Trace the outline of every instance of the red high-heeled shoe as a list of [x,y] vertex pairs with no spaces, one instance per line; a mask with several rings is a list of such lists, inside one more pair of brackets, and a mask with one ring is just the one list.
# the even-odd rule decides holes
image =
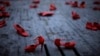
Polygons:
[[3,16],[2,12],[0,12],[0,18],[4,17]]
[[9,1],[5,1],[2,3],[6,6],[10,6],[10,2]]
[[0,1],[0,4],[4,3],[2,2],[4,1]]
[[74,48],[76,43],[72,41],[70,42],[68,42],[64,43],[64,47],[70,49]]
[[100,11],[100,7],[94,7],[93,10],[98,11]]
[[94,1],[93,4],[99,5],[100,3],[100,1]]
[[71,6],[74,7],[78,7],[78,2],[76,1],[72,3]]
[[44,43],[44,41],[45,41],[43,36],[38,36],[37,39],[40,46],[41,44],[41,51],[42,51]]
[[56,10],[56,6],[54,4],[50,4],[50,9],[48,10],[52,11]]
[[55,45],[57,46],[61,46],[61,40],[59,39],[55,39],[54,42]]
[[39,6],[37,4],[34,4],[30,5],[30,8],[37,8]]
[[84,1],[82,2],[81,3],[79,7],[80,8],[85,8],[85,2]]
[[0,6],[0,11],[5,11],[5,7],[4,6]]
[[20,25],[16,24],[14,24],[14,27],[19,35],[26,37],[30,36],[29,35],[29,33],[23,29]]
[[0,28],[4,27],[5,25],[6,27],[6,22],[7,21],[4,20],[0,21]]
[[30,45],[25,47],[25,52],[34,52],[36,49],[38,45]]
[[72,4],[72,1],[68,2],[65,2],[65,4],[70,5]]
[[94,30],[95,31],[99,30],[99,24],[95,22],[94,23],[88,22],[86,24],[86,28],[90,30]]
[[72,11],[72,17],[75,21],[76,20],[80,18],[79,14],[75,13],[77,12]]
[[100,24],[96,22],[94,22],[93,25],[93,27],[94,25],[93,30],[100,30]]
[[40,3],[40,0],[33,0],[33,2],[31,3],[38,4]]
[[55,13],[50,11],[49,11],[46,11],[38,13],[40,16],[51,16]]
[[9,13],[4,11],[3,13],[2,11],[3,17],[10,17],[10,14]]
[[91,22],[87,22],[86,25],[86,29],[92,29],[92,25],[93,26]]

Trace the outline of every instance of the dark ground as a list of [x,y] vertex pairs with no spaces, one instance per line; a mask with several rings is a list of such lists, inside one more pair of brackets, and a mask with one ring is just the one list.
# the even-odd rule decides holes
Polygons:
[[[64,41],[69,41],[73,40],[77,43],[75,47],[78,52],[80,55],[81,56],[100,56],[100,29],[99,31],[95,31],[87,30],[85,27],[86,22],[90,21],[91,22],[96,22],[100,23],[100,11],[93,11],[92,9],[94,5],[93,6],[93,1],[95,0],[78,0],[79,2],[84,1],[86,2],[86,8],[82,9],[78,8],[73,8],[69,5],[65,5],[65,2],[66,0],[42,0],[41,1],[38,8],[34,9],[35,8],[31,9],[29,7],[32,2],[32,0],[11,0],[11,6],[7,8],[7,11],[10,13],[11,17],[6,19],[7,23],[7,26],[2,28],[0,28],[0,56],[46,56],[46,53],[44,48],[42,52],[40,51],[40,47],[37,48],[35,52],[31,53],[25,53],[24,51],[24,47],[28,45],[32,44],[36,41],[33,41],[34,38],[39,35],[43,35],[45,38],[47,47],[51,56],[62,56],[58,49],[57,48],[53,43],[53,40],[57,38],[63,38]],[[55,11],[55,15],[54,15],[51,17],[41,17],[36,13],[43,11],[48,11],[50,3],[55,3],[57,10]],[[24,27],[30,34],[30,36],[25,38],[17,34],[16,34],[15,30],[13,26],[14,23],[17,23]],[[66,56],[77,56],[73,50],[63,49],[62,49],[65,55]],[[73,11],[75,11],[82,17],[78,20],[73,20],[71,17],[71,13]],[[67,0],[68,1],[70,1],[71,0]],[[1,18],[0,20],[2,20]]]

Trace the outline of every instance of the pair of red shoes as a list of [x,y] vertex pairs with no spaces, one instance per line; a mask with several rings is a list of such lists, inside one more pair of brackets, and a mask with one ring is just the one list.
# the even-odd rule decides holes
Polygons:
[[30,8],[37,8],[39,3],[40,3],[40,0],[33,0],[32,4],[33,2],[33,4],[30,5]]
[[45,40],[44,40],[43,36],[39,36],[37,37],[38,43],[36,43],[36,44],[25,47],[25,51],[28,52],[34,52],[38,46],[39,45],[41,45],[41,50],[42,52],[43,45]]
[[[76,2],[69,2],[69,5],[70,3],[72,7],[74,7],[85,8],[85,2],[83,0],[78,7],[78,1],[74,1]],[[68,5],[68,2],[67,3]]]
[[14,27],[19,35],[26,37],[30,36],[29,35],[29,33],[22,28],[19,24],[14,24]]
[[92,23],[91,22],[87,22],[86,24],[86,28],[90,30],[94,30],[95,31],[100,30],[100,24],[96,22]]
[[55,39],[54,43],[55,45],[60,47],[61,46],[62,46],[69,49],[73,49],[74,48],[76,43],[73,41],[69,42],[61,43],[61,39]]
[[44,11],[37,14],[40,16],[51,16],[55,13],[54,12],[48,11]]
[[0,21],[0,28],[4,27],[5,25],[6,27],[6,22],[7,21],[4,20]]
[[80,18],[79,14],[75,13],[77,12],[72,11],[72,17],[75,21],[76,20]]
[[50,4],[50,9],[48,10],[53,11],[57,9],[55,5],[56,4]]
[[100,5],[100,1],[94,1],[93,4]]
[[10,2],[8,1],[0,1],[0,4],[2,4],[6,6],[10,6]]
[[94,7],[93,10],[98,11],[100,11],[100,7]]
[[0,13],[0,18],[6,18],[10,17],[10,14],[7,12],[3,11],[1,12]]

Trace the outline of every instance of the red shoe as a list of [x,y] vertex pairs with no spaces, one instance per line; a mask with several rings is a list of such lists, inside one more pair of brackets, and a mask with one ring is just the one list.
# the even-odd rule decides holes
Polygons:
[[51,16],[55,13],[54,12],[46,11],[42,12],[40,12],[39,15],[42,16]]
[[80,17],[77,13],[72,11],[72,18],[75,20],[79,19]]
[[29,33],[23,29],[20,25],[16,24],[14,24],[14,27],[19,35],[26,37],[29,36]]
[[25,48],[25,52],[34,52],[38,45],[29,45],[31,46],[26,46]]
[[96,22],[93,23],[93,24],[95,28],[95,30],[100,30],[100,24]]
[[2,12],[0,12],[0,18],[4,17],[3,16]]
[[0,11],[5,11],[5,7],[4,6],[0,6]]
[[6,27],[6,22],[7,21],[4,20],[0,21],[0,28],[4,27],[5,25]]
[[4,18],[5,17],[10,17],[10,14],[7,12],[2,12]]
[[99,5],[100,3],[100,1],[94,1],[93,4]]
[[5,1],[2,3],[6,6],[10,6],[10,2],[9,1]]
[[50,11],[52,11],[56,10],[56,6],[54,4],[50,4]]
[[32,5],[30,5],[30,8],[37,8],[39,6],[36,4]]
[[87,22],[86,25],[86,29],[91,29],[92,31],[93,24],[91,22]]
[[78,2],[76,1],[70,5],[73,7],[78,7]]
[[82,2],[81,3],[79,7],[81,8],[85,8],[85,2],[84,1]]
[[70,5],[72,4],[72,1],[68,2],[65,2],[65,4]]
[[43,36],[38,36],[37,39],[39,44],[44,44],[44,40],[45,41]]
[[38,4],[40,3],[40,0],[33,0],[33,3]]
[[74,48],[76,43],[74,42],[66,42],[64,45],[64,47],[70,49]]
[[87,21],[86,26],[87,29],[97,31],[98,29],[96,23],[92,24],[94,23],[88,22]]
[[94,7],[93,10],[100,11],[100,7]]
[[57,46],[61,46],[61,40],[59,39],[55,39],[54,44]]
[[0,4],[3,4],[3,1],[0,1]]
[[45,40],[43,36],[39,36],[37,37],[38,43],[38,45],[41,45],[41,51],[42,51],[44,43]]

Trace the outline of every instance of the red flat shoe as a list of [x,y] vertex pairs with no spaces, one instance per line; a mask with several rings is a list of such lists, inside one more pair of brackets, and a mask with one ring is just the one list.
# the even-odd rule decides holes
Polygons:
[[50,11],[52,11],[56,10],[56,6],[54,4],[50,4]]
[[40,3],[40,0],[33,0],[32,4],[33,3],[38,4]]
[[25,52],[34,52],[36,49],[38,45],[29,45],[31,46],[26,46],[25,48]]
[[10,2],[9,1],[5,1],[2,3],[6,6],[10,6]]
[[78,2],[76,1],[70,5],[73,7],[78,7]]
[[93,4],[100,5],[100,1],[94,1]]
[[39,6],[36,4],[32,5],[30,5],[30,8],[37,8]]
[[71,49],[75,47],[76,43],[74,42],[66,42],[64,45],[65,48]]
[[5,17],[10,17],[10,14],[7,12],[2,12],[4,18]]
[[84,1],[82,2],[81,3],[79,7],[80,8],[85,8],[85,2]]
[[0,6],[0,11],[5,11],[5,7],[4,6]]
[[55,12],[46,11],[38,13],[40,16],[52,16],[54,13]]
[[4,20],[0,21],[0,28],[4,27],[5,25],[6,27],[6,22],[7,21]]
[[98,11],[100,11],[100,7],[94,7],[93,10]]
[[30,36],[29,35],[29,33],[23,29],[20,25],[16,24],[14,24],[14,27],[19,35],[26,37]]
[[77,13],[72,11],[72,18],[75,20],[79,19],[80,17]]
[[59,39],[55,39],[54,44],[57,46],[61,46],[61,40]]

